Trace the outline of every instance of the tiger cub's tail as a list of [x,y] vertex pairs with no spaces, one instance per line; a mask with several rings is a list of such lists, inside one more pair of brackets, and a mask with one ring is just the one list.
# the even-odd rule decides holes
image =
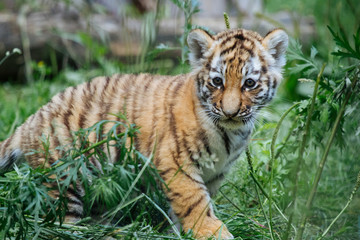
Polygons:
[[14,165],[15,164],[20,162],[24,158],[23,153],[20,149],[16,149],[9,151],[6,150],[6,145],[5,147],[6,141],[2,141],[4,142],[0,142],[0,173],[2,173],[11,170]]

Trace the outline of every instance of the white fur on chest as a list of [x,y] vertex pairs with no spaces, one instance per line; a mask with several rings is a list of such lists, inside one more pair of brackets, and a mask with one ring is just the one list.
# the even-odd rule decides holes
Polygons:
[[220,175],[225,174],[229,171],[231,166],[239,156],[245,148],[247,144],[251,132],[251,128],[244,126],[245,128],[234,131],[230,131],[224,130],[224,132],[217,129],[212,129],[210,132],[209,130],[207,135],[208,139],[210,154],[207,152],[203,153],[201,158],[199,159],[200,169],[201,167],[203,181],[206,183],[210,181]]

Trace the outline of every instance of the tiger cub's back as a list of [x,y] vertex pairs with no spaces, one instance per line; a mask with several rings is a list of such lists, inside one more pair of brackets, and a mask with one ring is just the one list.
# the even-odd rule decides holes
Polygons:
[[[44,164],[45,158],[41,152],[44,152],[41,136],[45,136],[48,140],[50,154],[47,160],[47,167],[61,157],[62,153],[57,147],[62,146],[66,147],[73,142],[73,132],[90,127],[102,120],[122,121],[118,114],[125,114],[129,123],[134,123],[142,128],[141,141],[136,141],[146,153],[150,153],[154,145],[154,139],[156,135],[156,127],[163,118],[159,117],[167,113],[166,104],[178,95],[171,94],[173,86],[177,83],[184,84],[187,78],[184,74],[176,77],[145,74],[128,74],[122,75],[118,74],[111,77],[99,77],[80,85],[68,88],[56,95],[45,105],[32,115],[18,128],[12,136],[0,143],[0,168],[5,170],[11,167],[14,162],[25,157],[32,167],[36,167]],[[118,159],[116,149],[111,149],[110,155],[112,163]],[[105,124],[101,136],[111,130],[112,124]],[[90,142],[96,142],[96,134],[92,133],[89,137]]]

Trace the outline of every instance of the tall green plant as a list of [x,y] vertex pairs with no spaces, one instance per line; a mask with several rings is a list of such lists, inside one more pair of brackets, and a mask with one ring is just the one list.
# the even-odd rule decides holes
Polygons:
[[[51,236],[62,237],[61,232],[56,230],[55,221],[62,223],[67,209],[67,202],[66,193],[70,187],[76,189],[80,186],[84,187],[85,193],[83,199],[85,215],[90,215],[90,210],[96,205],[99,211],[109,211],[104,216],[121,216],[119,220],[130,217],[129,213],[134,207],[138,201],[146,202],[148,198],[159,201],[157,204],[164,204],[164,197],[157,187],[160,178],[150,159],[145,157],[135,149],[133,140],[139,129],[132,124],[121,121],[108,121],[104,120],[87,129],[83,129],[74,133],[74,142],[69,146],[63,146],[62,150],[66,153],[50,168],[43,169],[41,165],[35,169],[30,167],[25,163],[0,177],[0,230],[4,238],[17,236],[21,239],[32,238],[41,234],[47,238]],[[107,161],[110,147],[117,147],[120,158],[115,164]],[[45,157],[49,152],[47,138],[43,137]],[[96,134],[97,142],[93,144],[88,141],[90,134]],[[103,133],[104,125],[113,125],[108,133]],[[49,193],[53,191],[59,191],[59,196],[55,198]],[[92,164],[93,160],[100,162],[100,169]],[[47,232],[45,228],[53,229],[52,233]],[[140,211],[146,210],[142,206]],[[147,211],[155,211],[148,208]],[[124,119],[120,115],[119,119]],[[130,141],[130,145],[125,144]]]
[[[306,203],[305,210],[301,217],[299,224],[299,230],[296,239],[303,239],[303,234],[308,217],[311,210],[312,206],[323,170],[331,147],[339,128],[341,119],[343,118],[345,110],[349,103],[349,101],[352,95],[353,94],[359,91],[358,87],[358,83],[360,71],[360,62],[358,61],[348,69],[345,76],[343,76],[344,85],[344,89],[341,89],[341,96],[338,97],[338,101],[339,107],[336,118],[334,122],[331,130],[331,134],[326,142],[324,152],[319,163],[312,186],[311,190],[308,196]],[[329,28],[332,34],[337,45],[342,49],[337,51],[332,54],[339,57],[344,58],[354,58],[360,61],[360,28],[354,36],[354,42],[355,48],[351,47],[351,46],[344,33],[340,35],[336,33],[330,28]]]

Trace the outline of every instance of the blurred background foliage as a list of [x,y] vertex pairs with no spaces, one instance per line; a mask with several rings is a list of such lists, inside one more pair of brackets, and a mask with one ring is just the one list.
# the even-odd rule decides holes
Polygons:
[[[10,136],[21,123],[54,95],[67,87],[79,84],[97,76],[119,73],[132,73],[147,72],[172,75],[189,72],[186,39],[187,33],[193,28],[200,27],[215,33],[226,29],[222,12],[228,12],[231,28],[240,27],[257,31],[263,35],[273,28],[280,27],[285,29],[292,38],[288,53],[288,62],[285,69],[283,82],[273,103],[262,112],[250,144],[251,168],[244,153],[215,198],[217,215],[226,222],[233,234],[240,239],[313,239],[323,236],[329,239],[360,239],[360,197],[352,192],[357,187],[357,175],[360,169],[358,149],[360,141],[359,85],[357,81],[359,73],[360,40],[359,36],[360,12],[357,0],[229,0],[225,1],[207,0],[129,0],[125,1],[105,0],[2,0],[0,4],[0,57],[7,56],[0,66],[0,140]],[[154,234],[158,237],[166,238],[168,229],[161,220],[159,225],[145,218],[129,216],[126,220],[130,222],[122,236],[134,237],[134,232],[143,236]],[[99,229],[99,225],[87,226],[75,230],[87,237]],[[48,228],[53,230],[49,235],[67,238],[75,237],[71,235],[55,235],[69,230]],[[279,123],[281,115],[295,103],[299,104]],[[279,131],[276,142],[272,137],[278,127]],[[138,211],[151,211],[137,206]],[[5,207],[0,204],[1,210],[3,215]],[[162,214],[155,210],[160,220]],[[315,198],[311,199],[312,193],[316,193]],[[337,217],[343,208],[344,212]],[[144,213],[136,216],[148,215]]]

